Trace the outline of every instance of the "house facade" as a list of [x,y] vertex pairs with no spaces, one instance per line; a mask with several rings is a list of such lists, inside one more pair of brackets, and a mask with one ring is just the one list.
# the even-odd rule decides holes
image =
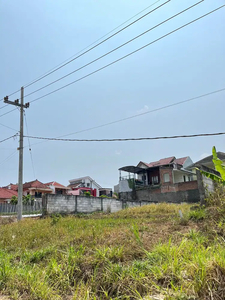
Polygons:
[[82,177],[74,179],[69,180],[69,184],[70,183],[68,186],[69,190],[68,189],[68,194],[75,195],[81,195],[85,192],[90,192],[92,196],[97,197],[101,196],[100,195],[100,190],[102,187],[94,180],[89,176],[84,176],[86,177]]
[[69,188],[55,181],[51,181],[53,182],[45,183],[46,186],[52,190],[51,194],[59,194],[64,195],[68,193],[66,192],[70,189]]
[[[154,162],[147,163],[140,161],[137,166],[126,166],[119,169],[120,174],[119,179],[119,190],[120,198],[125,198],[129,195],[133,199],[139,200],[141,198],[146,198],[146,200],[152,199],[153,202],[158,198],[164,199],[161,201],[173,202],[175,195],[181,197],[183,202],[188,201],[198,202],[199,196],[197,177],[193,171],[188,169],[188,166],[193,165],[193,162],[189,156],[176,159],[178,158],[174,157],[165,158]],[[163,196],[159,196],[159,194],[164,194]]]
[[[54,181],[45,184],[36,179],[36,180],[28,182],[23,183],[23,195],[25,196],[30,195],[35,199],[41,199],[43,194],[67,194],[67,192],[68,188]],[[18,189],[18,185],[14,184],[9,184],[8,186],[4,187],[9,193],[11,191],[16,193],[15,195],[17,196]]]

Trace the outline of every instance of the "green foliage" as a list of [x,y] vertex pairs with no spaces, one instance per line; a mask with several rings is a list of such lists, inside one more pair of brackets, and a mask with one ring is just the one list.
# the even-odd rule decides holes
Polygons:
[[91,195],[90,191],[84,191],[84,196],[88,197],[92,196]]
[[54,214],[52,214],[51,217],[52,218],[51,225],[56,225],[60,220],[62,216],[60,215],[62,214],[56,213]]
[[128,181],[129,188],[133,190],[135,189],[135,182],[134,178],[129,178]]
[[100,198],[111,198],[106,195],[101,195]]
[[197,221],[201,221],[205,219],[206,217],[206,211],[204,207],[196,210],[192,210],[190,211],[188,216],[190,220]]
[[[22,197],[22,203],[25,205],[32,205],[34,204],[34,200],[30,194],[27,195]],[[12,196],[10,203],[14,205],[18,204],[18,197],[16,196]]]
[[17,196],[12,196],[10,203],[13,205],[16,205],[18,203],[18,199]]
[[[25,219],[21,222],[12,223],[8,225],[0,226],[0,292],[10,295],[11,299],[49,300],[58,300],[62,299],[111,300],[163,299],[167,300],[210,299],[225,299],[225,252],[224,243],[220,234],[225,225],[225,215],[221,207],[219,223],[215,218],[213,224],[217,221],[218,234],[214,230],[212,236],[208,234],[208,216],[200,223],[193,224],[190,220],[185,228],[179,224],[178,212],[180,208],[184,214],[188,216],[190,205],[165,204],[149,205],[135,208],[131,208],[109,215],[102,213],[90,215],[70,216],[63,218],[58,214],[42,219]],[[195,212],[204,211],[196,207]]]
[[32,204],[30,203],[32,202],[33,204],[32,198],[30,194],[29,194],[25,196],[23,196],[22,200],[24,205]]
[[213,156],[213,161],[215,168],[220,174],[223,181],[225,182],[225,166],[221,160],[217,157],[217,155],[216,150],[215,145],[212,150]]
[[201,173],[208,178],[212,179],[212,180],[222,184],[225,185],[225,166],[221,160],[217,157],[216,149],[215,146],[213,146],[212,151],[213,156],[213,160],[212,160],[214,164],[215,168],[220,174],[220,176],[218,176],[212,173],[206,171],[200,170]]

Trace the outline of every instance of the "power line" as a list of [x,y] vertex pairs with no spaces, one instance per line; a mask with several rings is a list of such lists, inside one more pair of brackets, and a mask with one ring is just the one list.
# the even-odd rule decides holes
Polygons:
[[1,123],[0,124],[0,125],[4,127],[12,130],[17,132],[19,131],[13,128],[8,126]]
[[161,1],[162,0],[157,0],[157,1],[147,7],[124,22],[122,23],[118,26],[109,32],[98,39],[81,50],[64,61],[56,66],[35,79],[27,84],[23,85],[26,87],[31,84],[38,79],[43,76],[49,73],[53,70],[57,68],[68,61],[69,60],[70,60],[76,56],[90,47],[96,43],[101,40],[105,37],[131,20],[145,11],[149,8],[153,6],[157,3]]
[[62,80],[71,75],[92,64],[105,57],[121,48],[139,38],[153,30],[160,26],[176,17],[181,14],[198,5],[204,1],[205,0],[202,0],[183,10],[169,18],[161,22],[133,38],[117,47],[86,64],[63,76],[51,82],[40,88],[39,88],[32,92],[26,95],[25,97],[27,97],[45,88],[50,86],[55,83]]
[[173,107],[178,105],[196,100],[210,95],[224,91],[225,91],[225,88],[218,90],[204,94],[184,100],[177,102],[164,106],[151,110],[141,113],[133,115],[129,117],[124,118],[110,122],[93,127],[79,131],[65,135],[59,137],[62,137],[67,136],[84,132],[103,127],[110,125],[128,120],[144,115],[158,111],[168,108]]
[[[112,30],[95,41],[89,45],[78,52],[61,63],[55,67],[50,70],[46,72],[42,75],[38,77],[32,81],[22,86],[28,87],[27,86],[31,84],[38,79],[43,76],[49,73],[53,70],[57,68],[59,66],[63,64],[74,57],[75,56],[79,54],[87,49],[105,37],[111,33],[125,24],[140,14],[145,11],[149,8],[153,6],[157,3],[161,1],[162,0],[157,0],[157,1],[150,5],[127,20]],[[20,91],[20,89],[8,95],[9,96],[11,96]],[[2,98],[1,100],[0,98],[0,102],[4,100],[4,98]]]
[[14,135],[0,141],[0,143],[1,143],[8,140],[12,138],[14,138],[18,136],[18,133]]
[[[151,113],[162,110],[168,108],[173,107],[178,105],[196,100],[211,95],[221,92],[225,91],[225,87],[221,89],[210,92],[194,97],[167,105],[141,113],[133,115],[132,116],[120,119],[106,123],[92,127],[78,131],[69,134],[65,134],[57,137],[55,138],[60,138],[68,136],[85,132],[100,128],[114,124],[132,119],[137,117]],[[44,141],[41,142],[32,144],[33,145],[34,145],[46,142]]]
[[[8,95],[8,97],[9,97],[15,94],[20,91],[20,89]],[[4,100],[4,98],[2,98],[1,100],[0,98],[0,102]]]
[[53,141],[73,142],[113,142],[132,141],[152,140],[172,139],[181,138],[206,137],[211,136],[225,135],[225,132],[222,132],[218,133],[207,133],[199,134],[183,135],[167,136],[151,137],[131,138],[125,138],[105,139],[66,139],[54,138],[44,137],[28,136],[24,136],[34,139],[39,139]]
[[67,87],[90,76],[112,65],[126,58],[143,49],[160,40],[172,34],[189,25],[207,16],[220,9],[224,7],[225,5],[223,5],[219,7],[197,18],[181,26],[170,32],[151,42],[139,48],[116,60],[90,73],[71,82],[61,87],[50,92],[31,101],[29,102],[34,102],[39,100],[54,93]]
[[12,159],[12,155],[13,156],[16,154],[17,150],[12,153],[1,162],[0,165],[1,165],[5,162],[9,160],[11,157]]
[[[53,73],[62,68],[68,64],[79,58],[89,52],[102,44],[113,37],[126,29],[142,19],[150,14],[160,8],[172,0],[167,0],[166,2],[160,5],[154,9],[148,12],[121,29],[110,36],[84,52],[60,66],[46,74],[47,75],[44,75],[38,79],[35,80],[29,84],[24,87],[26,87],[30,86],[48,76]],[[154,2],[153,6],[155,4]]]
[[18,109],[15,109],[17,108],[13,109],[1,115],[0,116],[1,117],[10,113]]
[[1,109],[2,109],[8,106],[8,105],[8,104],[1,107],[0,108]]
[[[34,178],[36,178],[35,173],[33,158],[32,154],[30,141],[29,137],[28,138],[29,149],[31,161],[33,172]],[[29,136],[29,135],[28,126],[25,112],[24,111],[25,123],[27,132],[28,137]]]

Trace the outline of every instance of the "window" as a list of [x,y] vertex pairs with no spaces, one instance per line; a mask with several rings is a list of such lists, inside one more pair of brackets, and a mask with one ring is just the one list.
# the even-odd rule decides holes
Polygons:
[[186,176],[184,174],[183,179],[185,183],[186,181]]
[[164,178],[164,182],[170,182],[170,178],[169,173],[164,173],[163,178]]
[[63,194],[62,190],[56,189],[55,193],[56,191],[56,194]]
[[41,198],[42,197],[42,193],[40,192],[35,192],[35,198]]
[[90,187],[90,183],[87,183],[87,187]]
[[159,180],[158,181],[158,176],[153,176],[152,179],[152,184],[158,184]]

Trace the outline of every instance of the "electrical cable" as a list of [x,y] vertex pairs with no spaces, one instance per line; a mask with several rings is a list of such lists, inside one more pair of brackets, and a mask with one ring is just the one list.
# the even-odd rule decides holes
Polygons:
[[[28,139],[29,149],[31,161],[33,172],[34,178],[36,178],[34,165],[33,158],[32,154],[30,140],[28,136]],[[24,111],[24,116],[26,128],[27,134],[29,136],[28,126],[26,117],[26,113]]]
[[110,66],[132,55],[158,41],[170,35],[199,20],[207,16],[224,7],[225,5],[223,5],[219,7],[197,18],[183,25],[153,41],[139,48],[116,60],[94,71],[67,84],[44,95],[37,98],[29,102],[31,103],[39,100],[43,98],[61,90],[71,85],[88,77]]
[[8,140],[12,138],[14,138],[18,136],[18,133],[14,135],[4,139],[0,141],[0,143],[1,143]]
[[0,116],[1,117],[10,113],[18,109],[15,108],[1,115]]
[[130,138],[124,138],[104,139],[66,139],[54,138],[46,137],[28,136],[24,136],[34,139],[39,139],[53,141],[73,142],[114,142],[133,141],[152,140],[172,139],[181,138],[186,138],[201,137],[216,136],[221,135],[225,135],[225,132],[220,132],[218,133],[206,133],[200,134],[182,135],[168,136],[150,137]]
[[19,131],[13,128],[8,126],[1,123],[0,124],[0,125],[4,127],[12,130],[17,132]]
[[157,3],[161,1],[162,0],[157,0],[157,1],[147,7],[124,22],[122,23],[118,26],[109,32],[98,39],[81,50],[64,61],[53,68],[46,72],[42,75],[41,75],[32,81],[24,85],[25,87],[29,85],[41,77],[49,73],[53,70],[57,68],[68,61],[69,60],[70,60],[76,56],[90,47],[108,35],[128,22],[145,11],[149,8],[153,6]]
[[[68,136],[85,132],[100,128],[114,124],[128,120],[144,115],[158,111],[168,108],[172,107],[185,103],[199,99],[211,95],[221,92],[225,91],[225,88],[224,88],[210,92],[194,97],[188,99],[173,103],[154,109],[141,113],[137,114],[124,118],[113,121],[85,129],[68,134],[66,134],[56,137],[59,138],[60,138]],[[40,142],[32,144],[32,145],[36,145],[42,143],[46,142],[45,141],[41,141],[43,142]]]
[[86,67],[103,58],[114,52],[128,44],[139,38],[153,30],[167,22],[181,14],[198,5],[204,1],[205,0],[202,0],[183,10],[169,18],[161,22],[133,38],[117,47],[110,51],[104,54],[88,63],[63,76],[49,83],[42,87],[35,90],[36,91],[31,92],[24,97],[27,97],[45,88],[50,86],[55,83],[73,74]]
[[[63,64],[74,57],[75,56],[76,56],[90,47],[105,37],[131,20],[140,14],[145,11],[149,8],[153,6],[157,3],[161,1],[162,0],[157,0],[157,1],[147,7],[124,22],[109,32],[86,47],[78,52],[61,63],[55,67],[50,70],[46,72],[42,75],[38,77],[32,81],[24,85],[22,85],[26,87],[30,85],[35,81],[41,77],[49,73],[53,70],[57,68],[61,65]],[[20,91],[21,90],[18,90],[8,95],[9,96],[11,96]],[[2,98],[1,100],[0,98],[0,102],[4,100],[4,98]]]
[[1,165],[5,162],[9,160],[11,157],[12,159],[12,155],[13,157],[17,152],[17,150],[16,150],[12,153],[1,162],[0,165]]
[[172,0],[167,0],[167,1],[160,5],[154,9],[148,12],[142,16],[132,22],[115,33],[110,36],[84,52],[60,66],[43,76],[27,85],[25,85],[25,88],[30,86],[48,76],[53,73],[62,68],[68,64],[79,58],[89,52],[102,44],[113,37],[126,29],[142,19],[150,14],[163,6],[171,1]]
[[0,108],[1,109],[2,109],[8,106],[8,104],[5,105],[1,107]]

